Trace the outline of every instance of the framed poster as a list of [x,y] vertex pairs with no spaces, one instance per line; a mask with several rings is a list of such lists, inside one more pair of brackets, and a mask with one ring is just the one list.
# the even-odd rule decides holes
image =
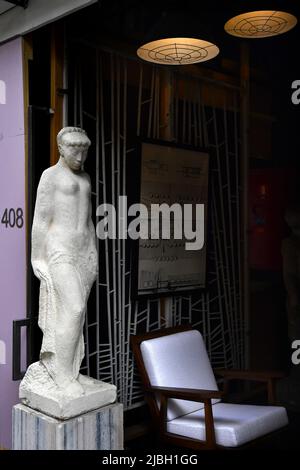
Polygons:
[[154,141],[142,141],[140,148],[140,183],[139,200],[143,209],[141,213],[141,232],[145,235],[138,240],[138,252],[135,263],[136,277],[135,296],[174,294],[183,291],[205,288],[206,280],[206,249],[207,215],[209,170],[209,152],[186,146],[178,146],[168,142]]

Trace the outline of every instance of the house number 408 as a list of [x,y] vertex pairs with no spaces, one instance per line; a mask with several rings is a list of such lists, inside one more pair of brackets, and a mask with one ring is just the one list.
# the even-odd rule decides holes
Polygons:
[[12,228],[16,227],[20,229],[21,228],[23,227],[24,223],[23,209],[19,208],[15,209],[11,208],[10,209],[6,208],[3,214],[1,219],[1,223],[5,225],[5,228]]

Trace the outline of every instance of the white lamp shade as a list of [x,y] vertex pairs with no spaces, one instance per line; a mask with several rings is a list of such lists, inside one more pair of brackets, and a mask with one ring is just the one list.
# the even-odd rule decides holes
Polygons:
[[234,17],[227,21],[224,27],[226,32],[234,36],[246,38],[262,38],[274,36],[285,33],[293,28],[297,23],[297,18],[293,15],[285,12],[269,10],[264,10],[260,11],[255,11],[242,14]]
[[188,65],[209,60],[217,56],[219,52],[219,48],[214,44],[203,40],[192,38],[181,38],[168,38],[156,40],[148,43],[140,47],[137,51],[137,55],[143,60],[155,63],[169,65]]

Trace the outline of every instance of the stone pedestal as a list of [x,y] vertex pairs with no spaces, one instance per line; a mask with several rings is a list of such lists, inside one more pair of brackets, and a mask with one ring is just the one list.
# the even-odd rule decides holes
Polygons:
[[46,415],[21,404],[19,404],[13,407],[13,450],[123,450],[123,404],[115,403],[67,420],[60,420]]
[[30,365],[23,380],[20,385],[19,392],[19,396],[21,403],[35,410],[58,419],[69,419],[113,403],[116,401],[116,386],[90,377],[79,374],[78,381],[82,386],[84,393],[79,396],[66,395],[63,389],[58,388],[44,366],[41,362],[37,362]]

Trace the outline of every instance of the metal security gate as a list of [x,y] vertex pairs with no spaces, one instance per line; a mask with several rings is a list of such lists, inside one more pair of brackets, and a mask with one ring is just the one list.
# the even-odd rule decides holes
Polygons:
[[[174,93],[171,104],[171,116],[175,142],[209,148],[211,172],[210,187],[208,265],[207,269],[208,289],[204,292],[178,296],[170,298],[168,315],[162,315],[160,300],[131,301],[130,294],[132,275],[130,245],[127,240],[114,240],[98,241],[100,274],[90,298],[85,331],[86,343],[86,359],[82,370],[101,379],[116,384],[118,391],[118,398],[128,410],[141,403],[143,398],[130,349],[129,339],[131,334],[187,323],[191,323],[203,333],[213,366],[240,367],[244,365],[244,325],[242,309],[241,280],[239,117],[239,89],[202,79],[185,76],[177,71],[170,71]],[[127,195],[130,186],[136,183],[132,178],[131,169],[134,162],[137,136],[159,139],[162,125],[160,109],[161,91],[160,83],[163,79],[164,69],[138,62],[135,58],[127,57],[89,45],[70,42],[68,46],[69,76],[68,124],[82,126],[88,133],[93,142],[86,168],[92,178],[94,215],[99,204],[104,202],[116,204],[119,195]]]

